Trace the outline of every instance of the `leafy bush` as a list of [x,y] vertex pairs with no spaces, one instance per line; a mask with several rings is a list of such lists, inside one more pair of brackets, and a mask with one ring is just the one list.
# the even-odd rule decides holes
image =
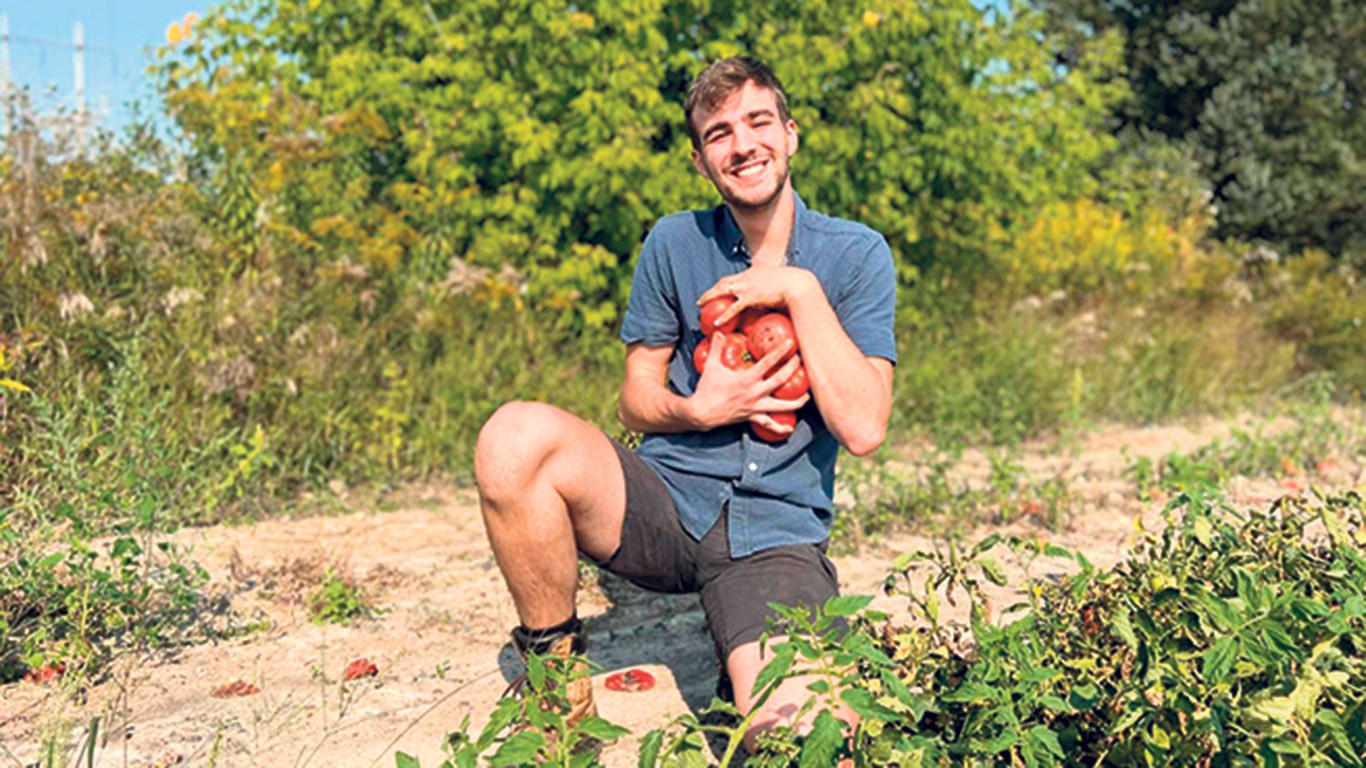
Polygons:
[[382,272],[439,280],[453,264],[521,275],[530,300],[576,326],[609,327],[618,317],[639,243],[656,218],[681,209],[714,204],[714,193],[686,162],[689,142],[679,114],[686,86],[708,61],[749,52],[770,61],[787,88],[804,137],[793,174],[799,189],[817,209],[867,222],[887,236],[908,277],[937,263],[967,273],[982,268],[987,223],[1025,221],[1041,205],[1085,193],[1093,186],[1089,165],[1114,142],[1096,128],[1107,106],[1123,95],[1123,83],[1098,79],[1117,64],[1118,38],[1086,45],[1086,62],[1062,72],[1050,66],[1040,15],[985,13],[966,0],[895,4],[878,11],[848,0],[812,4],[617,3],[550,0],[402,3],[237,0],[207,15],[185,46],[161,50],[155,67],[169,110],[192,148],[191,173],[197,208],[232,245],[241,269],[287,261],[304,271],[345,260]]
[[[1361,497],[1352,492],[1311,507],[1301,499],[1284,498],[1266,512],[1237,513],[1190,495],[1169,504],[1169,526],[1145,538],[1114,570],[1098,571],[1084,557],[1040,542],[989,537],[968,551],[912,552],[898,559],[887,591],[905,596],[922,624],[894,627],[884,614],[864,610],[848,634],[832,631],[829,616],[851,614],[856,598],[841,598],[811,620],[801,611],[784,611],[793,640],[779,645],[760,682],[773,685],[801,658],[845,673],[841,699],[863,717],[847,741],[830,722],[804,738],[782,733],[747,764],[831,764],[836,755],[850,755],[858,765],[1360,765],[1366,746],[1366,524]],[[1076,572],[1057,580],[1041,579],[1024,585],[1025,601],[1003,609],[998,624],[985,586],[1007,582],[991,550],[1003,542],[1028,562],[1037,557],[1066,560]],[[686,718],[666,734],[645,739],[665,745],[661,765],[696,765],[675,756],[696,728]],[[964,592],[971,605],[971,627],[940,619],[941,600]],[[812,701],[831,695],[823,688]]]

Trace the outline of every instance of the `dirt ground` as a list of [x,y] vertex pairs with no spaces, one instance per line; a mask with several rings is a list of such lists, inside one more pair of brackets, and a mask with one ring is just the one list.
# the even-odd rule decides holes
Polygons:
[[[213,575],[214,588],[231,597],[232,613],[257,628],[232,640],[183,648],[171,654],[125,660],[101,683],[73,698],[59,683],[22,682],[0,687],[0,766],[35,763],[42,733],[66,733],[71,744],[80,745],[91,716],[102,715],[95,766],[393,766],[396,749],[417,756],[425,767],[439,765],[442,738],[468,716],[477,727],[520,667],[507,639],[516,617],[485,539],[473,493],[448,487],[406,488],[400,509],[382,512],[365,507],[337,516],[265,521],[248,527],[213,527],[183,531],[178,538]],[[633,732],[602,753],[608,766],[635,765],[636,739],[675,716],[705,706],[714,691],[715,673],[711,644],[695,597],[652,595],[606,576],[580,595],[580,614],[588,623],[591,658],[605,669],[594,681],[601,715]],[[1023,462],[1032,478],[1063,474],[1082,502],[1058,532],[1018,523],[1012,530],[1082,551],[1098,566],[1118,561],[1136,536],[1135,517],[1157,521],[1161,501],[1141,502],[1123,472],[1134,457],[1192,451],[1240,422],[1208,421],[1188,426],[1096,429],[1065,452],[1052,442],[1026,445]],[[380,611],[349,626],[310,623],[305,600],[330,567],[356,580]],[[835,557],[844,593],[877,594],[891,561],[904,550],[932,547],[933,540],[910,532],[893,536],[860,556]],[[1254,505],[1299,488],[1296,480],[1237,480],[1233,484],[1234,501]],[[658,685],[648,692],[613,692],[602,685],[607,672],[636,667],[654,673]],[[1341,457],[1322,481],[1336,488],[1361,487],[1364,470],[1354,457]],[[963,480],[983,480],[989,471],[985,455],[969,453],[954,472]],[[346,664],[362,657],[376,664],[378,675],[343,684]],[[239,681],[260,690],[249,695],[217,699],[215,690]],[[880,596],[874,605],[899,612],[898,603]],[[1021,575],[1020,563],[1006,562],[1012,579]],[[61,765],[77,765],[74,748]]]

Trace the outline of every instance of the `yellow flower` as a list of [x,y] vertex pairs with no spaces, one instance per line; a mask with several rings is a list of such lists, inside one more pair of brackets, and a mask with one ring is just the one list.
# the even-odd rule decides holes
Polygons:
[[878,26],[881,20],[881,15],[871,10],[866,10],[862,15],[861,19],[863,24],[869,28],[874,28]]
[[178,22],[172,22],[168,27],[166,31],[166,38],[168,43],[172,46],[178,45],[182,40],[184,36],[182,25]]

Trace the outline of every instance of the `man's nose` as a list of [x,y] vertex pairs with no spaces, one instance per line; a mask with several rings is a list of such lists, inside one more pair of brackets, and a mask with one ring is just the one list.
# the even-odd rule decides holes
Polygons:
[[758,145],[758,135],[750,126],[742,124],[734,129],[732,150],[737,157],[743,159],[749,157]]

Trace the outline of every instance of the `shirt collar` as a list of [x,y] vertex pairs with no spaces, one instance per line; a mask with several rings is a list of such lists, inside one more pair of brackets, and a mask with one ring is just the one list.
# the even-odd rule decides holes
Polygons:
[[[745,244],[743,235],[728,206],[723,204],[718,207],[720,244],[723,252],[727,257],[740,259],[748,264],[751,260]],[[804,242],[805,227],[809,214],[808,210],[800,196],[794,188],[793,192],[794,204],[794,222],[788,245],[786,257],[788,265],[794,265],[798,263]]]

